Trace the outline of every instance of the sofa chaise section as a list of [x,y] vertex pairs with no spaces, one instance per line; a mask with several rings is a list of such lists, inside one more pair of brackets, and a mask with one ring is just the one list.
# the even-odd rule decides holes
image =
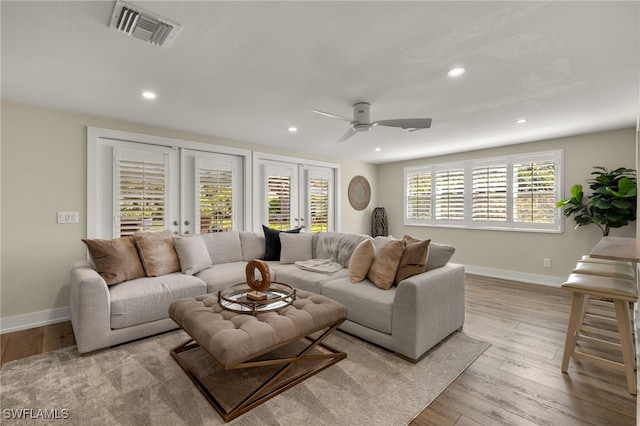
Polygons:
[[201,279],[179,273],[153,278],[144,277],[124,282],[110,288],[88,261],[77,261],[72,267],[70,275],[70,308],[74,335],[79,353],[85,353],[178,328],[174,321],[168,318],[167,306],[173,301],[181,298],[195,296],[206,292],[206,285]]

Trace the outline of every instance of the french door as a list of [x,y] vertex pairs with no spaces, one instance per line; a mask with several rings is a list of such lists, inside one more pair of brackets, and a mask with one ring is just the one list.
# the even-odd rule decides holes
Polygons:
[[302,228],[307,231],[312,232],[336,230],[335,218],[336,214],[336,193],[335,184],[337,172],[337,168],[330,165],[307,164],[294,161],[299,159],[279,159],[272,155],[267,158],[258,157],[254,161],[254,189],[257,195],[257,208],[254,217],[254,229],[259,229],[263,224],[271,228],[284,230],[294,228]]
[[245,229],[245,225],[244,158],[240,155],[219,153],[134,141],[97,137],[89,149],[88,139],[87,192],[87,234],[89,238],[113,238],[130,235],[136,232],[169,229],[178,234],[217,232]]

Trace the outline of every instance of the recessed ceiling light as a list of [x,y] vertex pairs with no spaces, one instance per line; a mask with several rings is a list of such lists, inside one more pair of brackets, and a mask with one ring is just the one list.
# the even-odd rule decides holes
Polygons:
[[376,153],[377,152],[380,152],[382,149],[379,147],[375,148]]
[[523,124],[527,122],[528,120],[525,118],[520,119],[516,120],[516,123],[519,124]]
[[297,127],[292,126],[288,128],[288,131],[292,133],[293,133],[298,131]]
[[142,96],[146,99],[156,99],[157,95],[153,92],[149,91],[144,91],[142,94]]
[[450,69],[447,73],[447,75],[450,77],[455,77],[460,76],[466,72],[466,69],[462,67],[457,67]]

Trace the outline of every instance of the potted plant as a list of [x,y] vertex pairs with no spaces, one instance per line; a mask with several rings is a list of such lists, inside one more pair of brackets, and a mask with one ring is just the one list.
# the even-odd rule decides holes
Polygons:
[[597,225],[602,232],[603,236],[608,236],[610,228],[619,228],[625,226],[629,223],[636,220],[636,206],[637,190],[635,180],[635,170],[626,168],[620,168],[610,171],[606,168],[601,166],[594,166],[595,171],[590,174],[596,176],[589,180],[589,187],[593,192],[591,196],[585,197],[583,191],[583,186],[579,184],[573,185],[571,189],[571,198],[557,202],[555,207],[564,208],[564,215],[568,217],[573,216],[576,223],[576,228],[593,223]]

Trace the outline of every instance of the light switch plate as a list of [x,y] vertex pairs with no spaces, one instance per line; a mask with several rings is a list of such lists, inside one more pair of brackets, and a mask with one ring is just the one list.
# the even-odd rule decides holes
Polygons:
[[57,223],[61,224],[65,224],[78,223],[79,219],[79,215],[78,212],[57,212]]

